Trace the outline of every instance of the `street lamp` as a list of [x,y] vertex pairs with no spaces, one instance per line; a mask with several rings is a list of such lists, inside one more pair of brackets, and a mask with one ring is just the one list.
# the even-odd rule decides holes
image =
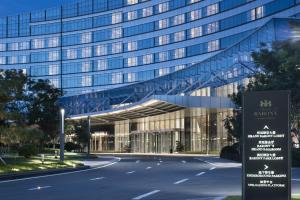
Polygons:
[[64,162],[64,145],[65,141],[64,130],[64,124],[65,112],[64,108],[61,108],[60,111],[60,118],[61,116],[60,125],[61,125],[60,130],[60,161],[63,162]]

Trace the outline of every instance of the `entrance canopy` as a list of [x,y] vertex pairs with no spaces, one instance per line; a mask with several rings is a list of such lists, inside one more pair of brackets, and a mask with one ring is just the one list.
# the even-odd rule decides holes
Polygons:
[[116,107],[114,109],[98,112],[81,115],[72,115],[67,118],[75,120],[82,119],[89,117],[94,119],[100,122],[107,123],[116,121],[120,121],[129,119],[133,119],[163,114],[180,110],[186,108],[208,108],[213,109],[236,108],[229,98],[225,97],[194,96],[188,96],[166,95],[154,95],[137,102],[129,105]]

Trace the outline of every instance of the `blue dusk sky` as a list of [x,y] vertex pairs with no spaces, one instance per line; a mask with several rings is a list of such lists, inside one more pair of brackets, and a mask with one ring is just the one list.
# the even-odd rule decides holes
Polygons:
[[51,7],[55,7],[64,4],[69,3],[78,2],[78,0],[0,0],[0,16],[8,16],[17,14],[22,13],[39,10],[39,9],[43,9]]

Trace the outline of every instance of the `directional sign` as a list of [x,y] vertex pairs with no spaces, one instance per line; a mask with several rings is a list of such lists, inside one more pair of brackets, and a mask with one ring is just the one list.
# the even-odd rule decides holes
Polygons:
[[291,169],[290,165],[291,161],[290,156],[290,150],[291,144],[290,140],[289,117],[289,102],[290,95],[288,91],[267,91],[263,92],[248,92],[243,95],[243,200],[291,200]]

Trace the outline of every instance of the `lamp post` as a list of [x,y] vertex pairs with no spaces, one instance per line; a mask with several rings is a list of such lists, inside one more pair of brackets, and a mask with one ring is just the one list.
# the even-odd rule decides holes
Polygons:
[[63,162],[64,162],[64,146],[65,142],[64,127],[64,125],[65,111],[62,107],[60,110],[60,118],[61,116],[60,123],[61,127],[60,128],[60,161]]

